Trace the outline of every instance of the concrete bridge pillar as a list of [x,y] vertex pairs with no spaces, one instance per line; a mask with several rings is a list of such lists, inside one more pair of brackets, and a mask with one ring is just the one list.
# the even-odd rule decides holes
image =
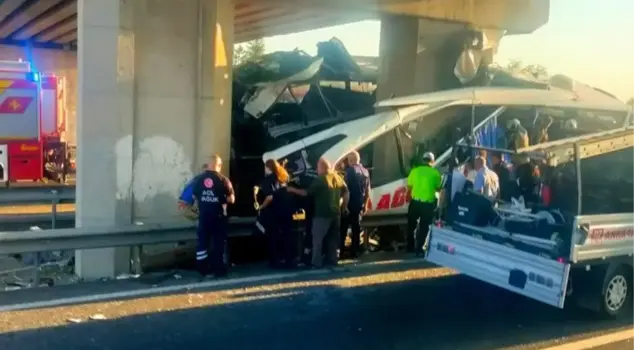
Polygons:
[[[393,15],[383,15],[381,21],[380,50],[380,68],[377,91],[377,100],[381,100],[406,95],[431,92],[451,88],[459,87],[459,82],[453,74],[453,70],[462,47],[462,34],[468,28],[468,24],[457,22],[448,22]],[[393,169],[400,174],[400,165],[398,157],[393,156],[397,151],[395,137],[391,133],[385,137],[379,139],[374,148],[374,167],[380,167],[384,169]],[[486,30],[485,34],[492,45],[496,48],[504,32],[500,30]],[[484,55],[490,63],[493,57],[495,49],[486,51]],[[386,177],[393,178],[399,175],[384,171]]]
[[[78,0],[78,94],[77,131],[78,136],[76,213],[78,227],[125,225],[138,221],[147,223],[180,221],[176,201],[182,187],[209,155],[216,152],[228,159],[230,147],[231,75],[233,39],[233,4],[231,0]],[[128,247],[76,251],[76,273],[86,279],[112,277],[116,274],[129,271],[130,256]]]

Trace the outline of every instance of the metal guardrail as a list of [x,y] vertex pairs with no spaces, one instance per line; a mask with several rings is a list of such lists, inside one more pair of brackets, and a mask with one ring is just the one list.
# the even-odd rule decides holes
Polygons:
[[[133,247],[132,269],[137,273],[141,272],[140,256],[141,246],[146,245],[181,242],[195,240],[195,225],[191,224],[140,224],[116,227],[96,227],[55,229],[57,222],[55,208],[57,203],[53,202],[53,218],[51,225],[53,229],[47,230],[36,230],[0,232],[0,255],[9,255],[29,253],[36,254],[34,270],[33,282],[35,286],[40,286],[40,252],[117,247]],[[230,229],[229,237],[250,236],[254,229],[255,218],[229,218]],[[370,228],[380,226],[399,225],[405,223],[404,216],[392,216],[388,217],[382,216],[369,216],[364,219],[363,226]],[[366,248],[370,241],[366,239]]]
[[195,239],[195,227],[191,225],[133,225],[125,227],[114,227],[106,228],[102,227],[86,228],[58,229],[35,231],[0,232],[0,254],[5,255],[46,251],[84,249],[168,243],[191,240]]
[[[196,239],[195,232],[195,226],[191,224],[184,225],[178,224],[173,225],[157,224],[139,224],[117,227],[97,227],[57,229],[34,231],[20,231],[0,232],[0,255],[7,255],[25,253],[35,253],[45,251],[87,249],[169,243],[192,240]],[[251,232],[252,225],[254,221],[252,218],[231,218],[230,223],[232,236],[244,235]]]
[[0,189],[0,205],[12,205],[35,204],[50,203],[54,201],[58,203],[75,203],[75,186],[61,186],[33,187],[18,187],[14,188]]
[[47,225],[54,221],[58,223],[74,221],[75,219],[75,212],[63,212],[61,213],[48,213],[26,214],[0,214],[0,224],[14,225],[18,224],[27,225],[32,225],[36,226],[42,224]]
[[[75,213],[73,212],[58,213],[57,208],[57,204],[68,203],[74,203],[74,187],[71,194],[70,191],[59,191],[59,187],[50,188],[44,201],[48,200],[51,205],[51,213],[20,214],[0,214],[0,224],[14,225],[19,224],[41,225],[50,223],[52,228],[56,228],[56,223],[64,221],[64,222],[75,221]],[[25,188],[23,188],[19,191],[12,190],[17,193],[22,193],[24,198],[30,199],[33,193],[33,192],[20,191]],[[8,204],[22,204],[29,203],[34,204],[34,202],[24,202],[10,203]],[[0,205],[5,204],[0,199]],[[43,194],[47,192],[40,192]]]
[[[184,225],[180,224],[171,225],[159,224],[138,224],[133,225],[114,227],[94,227],[59,229],[0,232],[0,255],[5,255],[25,253],[33,253],[46,251],[85,249],[170,243],[195,239],[195,225],[191,224]],[[230,218],[230,237],[250,235],[252,231],[255,218]],[[379,217],[374,218],[370,216],[364,220],[363,226],[372,227],[404,224],[405,220],[401,216],[393,218]]]

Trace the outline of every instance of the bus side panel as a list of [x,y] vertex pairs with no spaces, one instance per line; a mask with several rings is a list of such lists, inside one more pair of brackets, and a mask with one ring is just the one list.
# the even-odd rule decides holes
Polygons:
[[432,227],[427,252],[426,259],[432,263],[454,269],[461,273],[479,280],[559,308],[563,309],[570,265],[521,251],[502,245],[469,236],[444,228]]

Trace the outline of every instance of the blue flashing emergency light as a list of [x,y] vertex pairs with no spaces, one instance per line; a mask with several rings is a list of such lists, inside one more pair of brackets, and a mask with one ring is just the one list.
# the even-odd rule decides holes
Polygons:
[[36,83],[40,81],[40,74],[36,72],[28,72],[26,78],[30,81]]

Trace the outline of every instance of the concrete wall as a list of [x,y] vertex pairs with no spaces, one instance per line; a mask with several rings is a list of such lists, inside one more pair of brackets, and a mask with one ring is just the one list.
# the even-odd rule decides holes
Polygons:
[[[75,52],[46,49],[32,49],[33,63],[38,71],[45,73],[52,73],[56,75],[65,77],[67,81],[67,106],[68,110],[67,121],[67,140],[72,144],[76,144],[76,115],[77,93],[77,56]],[[14,61],[20,59],[27,60],[27,55],[25,49],[21,47],[14,46],[0,45],[0,60],[7,60]]]
[[[122,226],[137,221],[148,223],[171,223],[184,220],[177,207],[177,200],[181,189],[213,152],[228,160],[230,151],[231,73],[233,38],[233,3],[229,0],[171,0],[101,1],[79,0],[79,62],[77,179],[77,226]],[[118,272],[126,272],[129,261],[125,249],[110,248],[76,252],[76,271],[83,278],[111,277]]]

